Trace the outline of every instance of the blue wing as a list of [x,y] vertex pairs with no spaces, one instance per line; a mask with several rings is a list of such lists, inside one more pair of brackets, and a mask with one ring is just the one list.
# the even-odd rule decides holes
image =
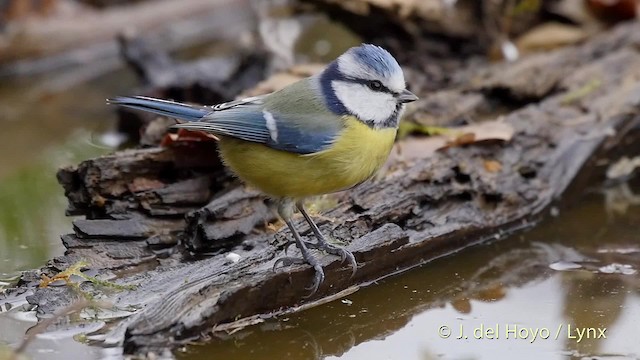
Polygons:
[[310,154],[326,149],[334,140],[338,133],[340,124],[335,121],[326,121],[324,114],[317,115],[315,119],[310,115],[297,111],[287,114],[273,110],[267,110],[265,103],[265,95],[230,102],[209,107],[195,106],[145,97],[121,97],[108,101],[114,104],[176,118],[187,122],[177,124],[173,127],[193,130],[197,130],[263,144],[272,148],[300,154]]

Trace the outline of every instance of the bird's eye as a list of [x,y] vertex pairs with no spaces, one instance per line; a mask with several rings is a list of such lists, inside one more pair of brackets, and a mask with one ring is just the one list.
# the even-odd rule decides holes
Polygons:
[[381,82],[377,80],[373,80],[368,83],[368,87],[373,90],[376,91],[380,91],[383,87],[382,83]]

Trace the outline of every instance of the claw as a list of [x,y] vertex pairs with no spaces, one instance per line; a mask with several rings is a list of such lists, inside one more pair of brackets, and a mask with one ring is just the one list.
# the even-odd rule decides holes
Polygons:
[[290,257],[283,257],[278,259],[277,259],[272,268],[274,272],[275,272],[278,266],[278,265],[282,265],[284,267],[290,266],[296,264],[302,264],[305,262],[301,259]]
[[288,251],[289,247],[293,246],[291,245],[295,245],[297,244],[293,241],[289,241],[285,246],[284,249],[285,255],[288,255]]
[[281,265],[284,267],[290,266],[296,264],[307,264],[311,265],[314,269],[314,280],[311,286],[304,289],[312,291],[304,298],[307,298],[316,293],[319,287],[324,281],[325,277],[323,269],[317,259],[313,257],[310,253],[306,253],[310,257],[303,259],[291,257],[283,257],[276,260],[273,266],[274,273],[279,265]]
[[[291,220],[283,216],[285,222],[289,228],[294,238],[294,242],[301,253],[303,259],[299,259],[291,257],[284,257],[276,260],[273,266],[274,272],[280,264],[287,266],[294,264],[306,263],[312,266],[314,270],[314,279],[312,285],[307,289],[312,291],[306,297],[310,297],[315,294],[324,280],[325,277],[324,272],[320,263],[313,255],[310,251],[306,243],[301,239],[299,234]],[[285,253],[290,244],[290,243],[285,245]]]
[[358,268],[357,262],[353,253],[345,249],[328,243],[319,244],[317,249],[321,250],[333,255],[340,256],[342,264],[343,263],[348,260],[348,262],[352,268],[352,272],[351,277],[354,276]]
[[352,277],[356,274],[358,267],[357,262],[354,255],[349,251],[344,249],[340,249],[342,252],[341,256],[342,260],[342,262],[345,262],[345,260],[348,260],[352,268],[352,272],[351,277]]
[[311,248],[321,250],[331,254],[340,256],[341,260],[343,263],[348,260],[352,268],[351,278],[356,274],[358,267],[356,260],[353,254],[349,251],[340,247],[328,243],[313,220],[308,214],[304,208],[303,204],[300,202],[295,205],[302,214],[309,225],[317,240],[318,241],[307,245]]
[[310,290],[310,294],[304,297],[306,298],[310,297],[317,292],[317,291],[319,287],[323,282],[325,278],[324,272],[322,268],[319,263],[316,262],[313,266],[315,272],[314,277],[314,281],[311,287],[304,288],[307,290]]

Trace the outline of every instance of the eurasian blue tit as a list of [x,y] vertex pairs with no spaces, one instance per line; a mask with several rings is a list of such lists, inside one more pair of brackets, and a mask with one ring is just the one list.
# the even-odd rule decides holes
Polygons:
[[[107,102],[174,118],[180,121],[173,127],[212,133],[219,137],[219,154],[223,161],[241,179],[277,201],[279,214],[290,230],[304,260],[316,270],[311,290],[314,294],[324,279],[323,269],[309,249],[320,249],[349,261],[355,274],[358,265],[352,253],[327,241],[305,209],[303,202],[305,198],[349,189],[371,178],[384,164],[392,148],[401,116],[407,103],[417,100],[417,96],[407,90],[402,69],[392,55],[381,47],[365,44],[348,50],[325,68],[320,74],[306,78],[273,93],[211,106],[196,106],[145,97],[118,97]],[[296,207],[310,226],[317,242],[303,241],[291,219]],[[289,265],[297,260],[285,257],[276,261],[274,268],[280,264]]]

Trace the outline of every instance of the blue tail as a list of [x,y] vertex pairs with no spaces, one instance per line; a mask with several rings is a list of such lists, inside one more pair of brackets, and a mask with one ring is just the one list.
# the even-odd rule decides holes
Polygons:
[[118,105],[125,107],[149,112],[191,122],[196,121],[200,121],[203,117],[212,112],[212,110],[202,107],[188,105],[170,101],[139,96],[133,97],[117,97],[113,99],[107,99],[107,103]]

